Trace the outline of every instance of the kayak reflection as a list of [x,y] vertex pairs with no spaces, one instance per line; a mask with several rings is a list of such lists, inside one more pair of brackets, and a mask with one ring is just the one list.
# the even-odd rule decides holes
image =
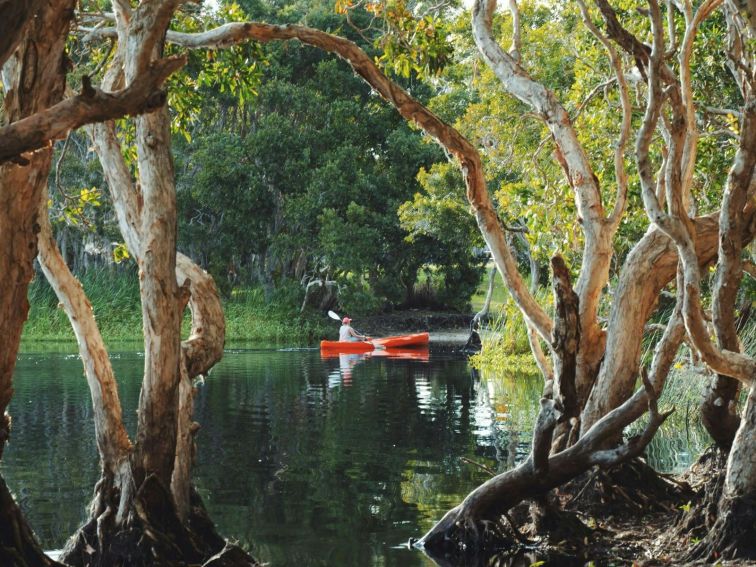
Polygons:
[[339,367],[328,373],[328,383],[330,389],[339,385],[350,386],[352,381],[352,371],[354,367],[362,361],[372,358],[380,358],[412,360],[423,362],[428,362],[430,358],[429,350],[426,346],[425,348],[405,348],[377,349],[369,352],[361,353],[341,353],[321,350],[321,359],[326,360],[334,360],[338,357]]

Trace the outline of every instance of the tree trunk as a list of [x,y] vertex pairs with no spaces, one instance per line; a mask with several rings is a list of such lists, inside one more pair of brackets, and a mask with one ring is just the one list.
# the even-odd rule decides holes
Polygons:
[[[723,198],[719,222],[720,229],[719,248],[719,260],[713,294],[712,313],[719,348],[735,352],[741,352],[737,331],[735,308],[737,293],[742,277],[741,253],[743,248],[742,225],[744,220],[742,212],[746,204],[756,159],[756,101],[751,100],[745,107],[739,148],[729,175]],[[711,383],[705,395],[701,410],[703,423],[719,448],[726,450],[730,448],[739,425],[739,420],[736,410],[740,384],[735,378],[720,374]]]
[[686,559],[690,560],[701,559],[712,561],[723,559],[745,559],[756,560],[756,468],[753,463],[753,457],[756,453],[756,388],[756,383],[751,385],[744,411],[728,457],[724,487],[716,510],[717,514],[716,519],[709,529],[706,537],[693,548]]
[[[3,338],[3,347],[0,351],[0,458],[10,433],[11,420],[6,411],[12,395],[12,379],[22,328],[28,314],[27,288],[34,274],[33,261],[37,251],[38,208],[50,168],[52,150],[48,148],[23,158],[24,166],[7,164],[0,167],[0,334]],[[16,122],[43,110],[61,98],[65,85],[64,47],[69,24],[72,16],[73,1],[67,0],[42,11],[26,28],[26,33],[14,55],[6,61],[3,70],[3,81],[6,86],[5,115],[10,122]],[[34,536],[4,483],[0,477],[0,563],[7,565],[53,565],[52,561],[45,557],[35,540]],[[8,49],[19,42],[12,36],[22,28],[2,35],[1,43],[13,39],[3,49]],[[8,53],[0,53],[4,60]]]
[[[630,396],[637,380],[644,327],[657,303],[660,291],[674,278],[677,269],[678,257],[675,245],[670,238],[657,229],[651,227],[628,256],[623,267],[610,311],[605,358],[598,377],[582,413],[581,426],[584,431],[608,411],[616,407]],[[700,266],[706,266],[715,260],[717,251],[718,225],[715,214],[695,219],[697,237],[696,244]],[[590,392],[578,390],[580,400]]]
[[[107,565],[127,565],[149,563],[156,557],[162,562],[225,564],[252,565],[254,561],[234,546],[227,545],[215,532],[196,494],[192,493],[190,472],[193,458],[194,434],[198,427],[192,420],[193,392],[191,379],[212,367],[222,356],[225,328],[220,300],[213,279],[184,256],[176,253],[175,193],[167,109],[137,120],[137,140],[140,186],[133,185],[111,122],[92,128],[93,139],[109,185],[123,238],[139,264],[145,339],[145,373],[140,397],[137,442],[130,461],[134,488],[129,499],[116,502],[125,489],[121,481],[103,472],[90,513],[90,520],[68,544],[65,558],[76,566],[95,560]],[[118,15],[124,42],[130,49],[125,72],[127,81],[137,81],[139,70],[150,63],[141,50],[153,48],[161,34],[158,22],[166,23],[170,3],[149,2],[142,5],[139,12]],[[192,313],[192,334],[181,344],[180,321],[188,300]],[[106,77],[106,87],[114,87],[120,79],[119,62],[124,60],[120,51]],[[120,521],[114,521],[112,509],[117,502]],[[96,557],[89,552],[94,544]]]
[[581,333],[579,311],[579,297],[572,288],[570,275],[564,260],[559,256],[554,256],[551,261],[552,267],[555,308],[554,327],[552,341],[552,347],[554,351],[554,375],[553,396],[562,414],[557,421],[553,436],[551,451],[557,453],[564,449],[579,430],[577,421],[580,411],[576,390],[577,359]]

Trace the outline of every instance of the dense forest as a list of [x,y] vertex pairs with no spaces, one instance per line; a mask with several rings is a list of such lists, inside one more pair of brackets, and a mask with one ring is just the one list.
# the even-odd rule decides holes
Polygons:
[[[194,383],[220,360],[225,340],[224,302],[250,289],[306,311],[376,312],[412,306],[465,310],[490,258],[506,285],[511,308],[544,381],[529,456],[476,488],[413,544],[444,564],[485,564],[491,554],[523,545],[586,541],[592,527],[565,502],[611,517],[606,494],[622,494],[625,501],[668,501],[679,510],[674,530],[689,545],[670,548],[673,562],[754,560],[756,493],[756,358],[743,339],[754,297],[753,237],[756,230],[756,107],[754,103],[756,11],[736,0],[508,2],[498,10],[496,0],[413,2],[408,0],[256,1],[205,6],[170,0],[84,4],[0,1],[0,58],[5,96],[0,144],[0,328],[6,340],[0,359],[0,410],[9,404],[20,338],[29,310],[29,283],[39,270],[71,323],[91,392],[101,470],[87,521],[68,543],[61,560],[70,565],[253,565],[255,559],[217,534],[192,483]],[[712,441],[705,481],[694,495],[655,472],[641,456],[673,409],[659,407],[668,375],[685,350],[709,373],[699,410]],[[144,339],[144,372],[134,439],[124,426],[116,376],[82,279],[93,269],[138,283]],[[0,560],[13,565],[50,565],[4,483],[0,489]],[[7,412],[0,427],[0,454],[12,430]],[[186,308],[192,329],[181,334]]]
[[[340,62],[313,48],[286,44],[245,44],[226,51],[192,52],[187,65],[169,81],[179,227],[179,249],[209,271],[226,299],[236,290],[262,289],[266,297],[301,306],[308,289],[315,294],[305,304],[316,307],[339,305],[350,312],[365,313],[412,307],[464,310],[479,281],[485,256],[474,222],[463,206],[460,177],[444,180],[444,191],[453,196],[427,222],[420,219],[429,203],[414,200],[435,181],[429,172],[446,162],[443,152],[376,97],[369,87]],[[74,133],[59,145],[51,178],[51,206],[59,249],[75,273],[83,276],[87,271],[128,269],[130,256],[119,235],[115,216],[103,189],[105,182],[96,156],[84,133]],[[254,19],[283,24],[305,21],[317,29],[340,30],[368,51],[375,51],[328,2],[224,5],[214,18]],[[89,37],[73,37],[78,73],[85,73],[104,56],[106,49]],[[200,9],[187,8],[175,26],[192,31],[214,22]],[[435,88],[409,76],[403,82],[424,100],[432,99]]]

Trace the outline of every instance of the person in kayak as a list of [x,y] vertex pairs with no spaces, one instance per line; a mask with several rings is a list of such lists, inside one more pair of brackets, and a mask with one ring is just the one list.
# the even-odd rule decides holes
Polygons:
[[365,341],[370,340],[370,337],[361,334],[356,331],[350,324],[352,320],[348,317],[344,317],[342,320],[342,325],[339,332],[339,341],[348,342],[352,342]]

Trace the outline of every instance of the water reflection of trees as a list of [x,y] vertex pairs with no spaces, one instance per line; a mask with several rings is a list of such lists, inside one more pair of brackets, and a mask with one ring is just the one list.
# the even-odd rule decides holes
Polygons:
[[[238,518],[245,531],[237,536],[265,550],[264,556],[271,561],[281,560],[278,542],[287,541],[286,563],[292,562],[292,553],[310,557],[327,557],[335,564],[370,564],[375,554],[385,558],[387,543],[397,544],[415,535],[438,515],[438,510],[486,476],[480,471],[461,462],[460,455],[474,456],[477,446],[471,418],[477,388],[463,359],[430,364],[408,360],[376,360],[353,366],[350,386],[329,387],[328,376],[339,363],[303,357],[295,365],[291,359],[272,363],[250,355],[234,369],[235,379],[216,383],[199,397],[198,417],[232,399],[236,409],[206,421],[213,430],[201,432],[203,460],[223,459],[223,452],[238,454],[228,473],[242,481],[225,493],[220,475],[214,478],[200,466],[198,480],[212,495],[213,514],[221,524],[250,508],[256,510],[255,518]],[[224,438],[226,431],[246,431],[245,439]],[[278,365],[276,374],[265,369]]]
[[[21,355],[17,365],[14,396],[10,408],[14,418],[11,440],[3,461],[3,474],[43,545],[50,547],[60,547],[67,537],[76,530],[84,518],[84,505],[91,496],[91,490],[98,476],[99,459],[96,448],[90,395],[81,370],[81,363],[77,355],[49,353],[44,355]],[[125,376],[141,373],[142,360],[131,354],[126,359],[114,361],[115,365],[123,367]],[[137,389],[126,386],[121,393],[125,407],[132,408],[136,406]],[[133,428],[136,415],[131,411],[127,420]]]
[[[222,532],[239,539],[274,564],[330,565],[347,564],[413,565],[421,561],[417,554],[391,549],[428,528],[444,512],[489,475],[462,457],[501,472],[527,454],[530,431],[541,391],[539,381],[514,377],[472,377],[464,360],[448,358],[426,362],[370,358],[351,367],[351,383],[329,383],[329,374],[340,371],[339,360],[322,361],[317,353],[257,352],[230,354],[199,389],[196,418],[201,424],[197,484]],[[60,546],[82,519],[98,469],[89,395],[77,357],[58,354],[20,357],[13,405],[14,431],[2,470],[46,547]],[[113,357],[119,376],[126,377],[120,388],[128,428],[133,431],[143,359],[133,352]],[[685,439],[685,429],[671,429],[658,437],[668,445],[650,448],[653,458],[663,459]]]

